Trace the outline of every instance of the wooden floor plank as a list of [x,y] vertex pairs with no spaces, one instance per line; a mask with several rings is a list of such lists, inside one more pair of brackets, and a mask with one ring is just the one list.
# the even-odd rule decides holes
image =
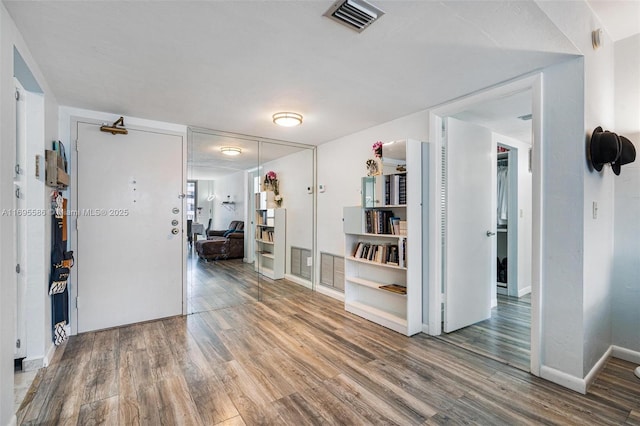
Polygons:
[[611,358],[586,395],[577,394],[498,360],[499,352],[484,357],[465,349],[465,345],[477,344],[483,338],[497,339],[497,351],[511,352],[523,358],[527,311],[520,317],[518,301],[503,299],[500,319],[443,340],[421,334],[408,338],[345,311],[342,303],[285,280],[259,280],[250,266],[238,261],[201,262],[191,259],[192,271],[190,315],[73,336],[57,349],[53,363],[39,374],[18,414],[19,424],[47,425],[104,424],[137,425],[251,425],[488,424],[494,425],[575,424],[617,424],[640,425],[640,380],[633,375],[634,364]]

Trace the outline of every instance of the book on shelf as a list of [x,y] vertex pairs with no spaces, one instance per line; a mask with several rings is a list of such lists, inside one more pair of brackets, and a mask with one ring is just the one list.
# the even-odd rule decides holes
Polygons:
[[399,249],[397,244],[376,244],[364,242],[360,242],[355,245],[353,252],[353,258],[365,260],[376,263],[385,264],[396,266],[399,266]]
[[392,234],[391,229],[390,223],[389,219],[394,216],[392,210],[365,210],[365,233],[376,234]]
[[[394,174],[390,175],[385,175],[385,205],[398,205],[405,204],[400,202],[401,194],[401,185],[400,183],[402,178],[406,177],[406,175]],[[406,194],[402,197],[406,199]],[[404,187],[406,190],[406,185]]]
[[407,234],[407,221],[399,220],[398,223],[398,235],[402,235],[406,236]]

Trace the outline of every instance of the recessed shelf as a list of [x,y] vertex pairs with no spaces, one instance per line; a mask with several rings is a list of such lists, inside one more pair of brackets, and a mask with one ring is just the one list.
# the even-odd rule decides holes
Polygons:
[[260,243],[273,245],[275,243],[273,242],[268,241],[257,239],[256,239],[256,242]]
[[372,261],[356,258],[352,256],[345,257],[348,259],[348,260],[366,264],[387,268],[402,270],[407,270],[407,268],[396,265],[393,265],[382,263]]
[[355,235],[374,238],[376,237],[391,238],[398,239],[402,240],[407,238],[407,235],[391,234],[383,234],[363,233],[346,233],[350,235]]
[[381,286],[388,285],[385,283],[383,283],[365,279],[358,277],[349,277],[345,279],[348,281],[355,284],[364,286],[378,290],[384,292],[384,293],[406,298],[406,294],[396,293],[379,287]]

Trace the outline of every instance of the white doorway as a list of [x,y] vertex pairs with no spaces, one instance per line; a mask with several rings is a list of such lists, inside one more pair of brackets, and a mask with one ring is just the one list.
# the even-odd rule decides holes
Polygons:
[[[528,90],[531,94],[531,127],[533,131],[533,141],[539,140],[540,130],[541,81],[537,75],[448,104],[431,111],[431,137],[442,154],[441,166],[432,171],[433,194],[442,194],[442,200],[432,198],[432,217],[437,219],[433,221],[431,233],[435,236],[431,261],[434,266],[431,277],[429,291],[429,334],[437,335],[466,327],[489,318],[496,299],[496,236],[497,232],[496,211],[496,137],[491,131],[487,134],[473,124],[453,120],[447,117],[463,118],[457,115],[474,106],[488,101],[502,99]],[[540,260],[534,249],[528,251],[528,259],[531,295],[531,311],[530,332],[527,336],[531,350],[528,370],[539,376],[539,283],[536,279]],[[535,224],[539,219],[537,213],[540,206],[539,193],[534,190],[539,187],[539,158],[533,145],[531,170],[534,192],[531,205],[532,236],[530,240],[530,248],[540,241]],[[528,162],[530,157],[527,149],[519,149],[513,153]],[[458,130],[453,128],[465,127],[459,133],[466,135],[467,142],[461,141],[459,136],[452,138]],[[480,140],[483,147],[481,152],[477,152]],[[486,219],[487,212],[493,215],[493,219]],[[514,266],[511,273],[519,277]],[[514,212],[516,218],[519,211],[517,206]],[[473,181],[481,178],[482,184]]]
[[182,314],[184,299],[183,272],[185,212],[183,168],[185,147],[182,135],[142,129],[129,128],[127,136],[100,131],[100,124],[77,121],[77,251],[76,255],[77,285],[77,332],[85,332]]

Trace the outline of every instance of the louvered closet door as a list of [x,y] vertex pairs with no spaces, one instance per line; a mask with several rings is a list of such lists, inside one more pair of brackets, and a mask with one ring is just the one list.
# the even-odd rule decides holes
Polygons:
[[114,135],[99,131],[99,124],[78,123],[78,130],[78,237],[77,266],[78,276],[78,331],[83,332],[182,314],[183,295],[183,201],[180,197],[183,187],[183,136],[129,129],[129,135]]

